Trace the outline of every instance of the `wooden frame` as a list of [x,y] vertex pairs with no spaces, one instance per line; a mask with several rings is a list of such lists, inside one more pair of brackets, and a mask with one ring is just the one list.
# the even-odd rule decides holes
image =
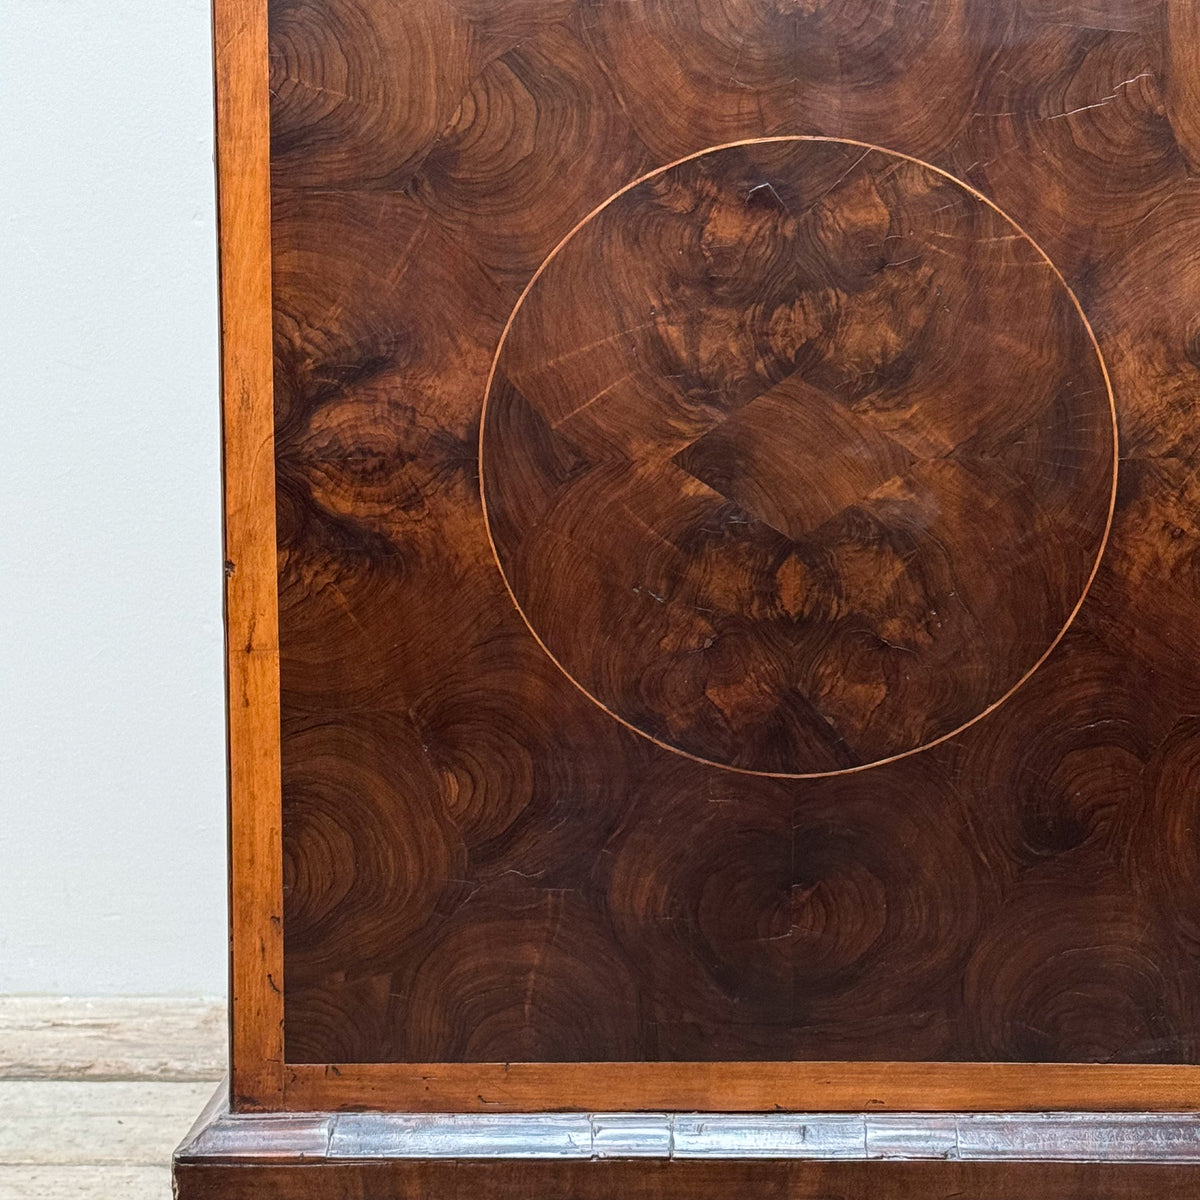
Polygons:
[[279,749],[279,664],[275,543],[272,391],[269,154],[266,5],[259,0],[215,0],[214,15],[216,75],[225,541],[225,594],[230,827],[231,995],[231,1049],[233,1090],[238,1106],[272,1108],[283,1105],[282,884]]
[[230,825],[232,1104],[235,1111],[357,1108],[406,1110],[699,1109],[750,1111],[778,1108],[818,1110],[902,1109],[923,1110],[1200,1110],[1200,1066],[994,1063],[822,1062],[777,1063],[343,1064],[289,1066],[284,1062],[282,884],[279,737],[279,679],[272,402],[268,50],[265,0],[214,0],[220,236]]

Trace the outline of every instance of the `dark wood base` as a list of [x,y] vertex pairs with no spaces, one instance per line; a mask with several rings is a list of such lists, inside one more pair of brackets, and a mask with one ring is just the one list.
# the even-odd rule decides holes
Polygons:
[[379,1113],[231,1114],[222,1091],[174,1155],[177,1200],[924,1200],[1134,1200],[1200,1198],[1200,1117],[1194,1114],[1019,1113],[1000,1114],[511,1114],[495,1116]]
[[822,1163],[807,1161],[750,1162],[735,1160],[712,1162],[615,1161],[582,1163],[522,1161],[480,1162],[427,1161],[249,1165],[180,1163],[175,1170],[177,1200],[450,1200],[786,1200],[1077,1200],[1162,1200],[1200,1196],[1200,1170],[1178,1165],[1071,1163],[942,1163],[926,1162]]

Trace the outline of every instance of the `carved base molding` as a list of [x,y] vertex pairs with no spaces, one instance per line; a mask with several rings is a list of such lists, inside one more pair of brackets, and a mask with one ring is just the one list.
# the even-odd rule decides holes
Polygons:
[[727,1197],[775,1197],[791,1200],[912,1200],[952,1196],[960,1200],[1103,1200],[1139,1197],[1200,1197],[1200,1114],[1028,1113],[683,1114],[659,1113],[413,1114],[372,1112],[232,1114],[222,1090],[175,1154],[175,1175],[178,1200],[228,1200],[354,1197],[375,1200],[519,1200],[715,1200]]

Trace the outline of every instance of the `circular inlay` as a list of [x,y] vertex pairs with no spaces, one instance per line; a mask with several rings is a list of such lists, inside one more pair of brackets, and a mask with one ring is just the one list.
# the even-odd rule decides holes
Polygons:
[[938,169],[881,149],[825,138],[776,138],[708,150],[643,178],[612,197],[571,233],[540,269],[509,320],[489,381],[479,447],[483,502],[498,565],[526,624],[559,667],[607,713],[663,746],[716,766],[803,777],[852,770],[910,753],[963,729],[1006,698],[1050,652],[1082,602],[1108,534],[1116,474],[1115,420],[1104,368],[1077,302],[1045,254],[990,202]]

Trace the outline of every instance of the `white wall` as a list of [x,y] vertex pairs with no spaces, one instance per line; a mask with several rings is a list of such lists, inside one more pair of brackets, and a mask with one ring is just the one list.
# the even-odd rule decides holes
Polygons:
[[219,454],[208,0],[0,0],[0,992],[218,994],[225,988],[224,784],[221,661]]

